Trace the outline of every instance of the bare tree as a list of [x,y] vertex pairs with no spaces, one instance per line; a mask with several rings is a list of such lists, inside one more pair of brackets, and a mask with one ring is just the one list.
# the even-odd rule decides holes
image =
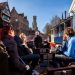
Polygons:
[[58,25],[61,21],[61,20],[58,16],[54,16],[53,18],[52,16],[52,19],[50,23],[46,23],[45,28],[44,26],[44,30],[45,34],[48,34],[46,35],[51,34],[51,28],[54,26]]
[[51,21],[51,25],[54,26],[59,24],[61,20],[58,16],[54,16]]
[[51,29],[50,31],[51,27],[51,26],[48,22],[44,28],[45,35],[46,33],[47,35],[51,33]]

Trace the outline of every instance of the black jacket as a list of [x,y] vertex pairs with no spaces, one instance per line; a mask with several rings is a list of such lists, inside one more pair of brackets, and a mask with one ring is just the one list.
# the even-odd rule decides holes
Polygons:
[[38,48],[42,47],[42,37],[38,35],[37,35],[34,40],[34,45],[35,43],[36,48]]
[[21,45],[19,49],[19,53],[20,57],[27,55],[31,53],[29,49],[24,46],[26,45]]
[[19,55],[18,54],[17,45],[13,38],[11,37],[6,37],[3,41],[3,42],[6,47],[6,49],[10,57],[9,59],[9,63],[14,67],[20,71],[22,71],[26,70],[25,66],[27,65],[21,60],[20,59]]

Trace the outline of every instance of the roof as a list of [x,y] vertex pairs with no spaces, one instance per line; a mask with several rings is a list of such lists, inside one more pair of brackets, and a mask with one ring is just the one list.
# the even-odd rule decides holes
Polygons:
[[0,10],[6,9],[5,8],[7,5],[9,9],[8,2],[1,2],[0,5]]
[[3,10],[5,8],[5,4],[4,3],[0,3],[0,10]]
[[24,17],[24,13],[20,13],[19,15],[23,17]]

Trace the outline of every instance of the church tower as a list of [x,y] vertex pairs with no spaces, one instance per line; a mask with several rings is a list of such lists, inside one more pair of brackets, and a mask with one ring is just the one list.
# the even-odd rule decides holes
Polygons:
[[38,29],[37,24],[37,20],[36,22],[37,18],[36,16],[33,16],[33,20],[32,25],[33,30],[37,31]]

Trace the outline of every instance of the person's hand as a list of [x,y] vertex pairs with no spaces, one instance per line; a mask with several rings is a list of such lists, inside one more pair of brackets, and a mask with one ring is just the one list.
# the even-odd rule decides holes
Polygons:
[[31,48],[29,48],[29,49],[31,53],[32,55],[33,53],[33,52]]
[[29,70],[30,69],[29,65],[24,66],[26,67],[26,70]]
[[64,34],[63,36],[63,40],[67,40],[67,34]]

